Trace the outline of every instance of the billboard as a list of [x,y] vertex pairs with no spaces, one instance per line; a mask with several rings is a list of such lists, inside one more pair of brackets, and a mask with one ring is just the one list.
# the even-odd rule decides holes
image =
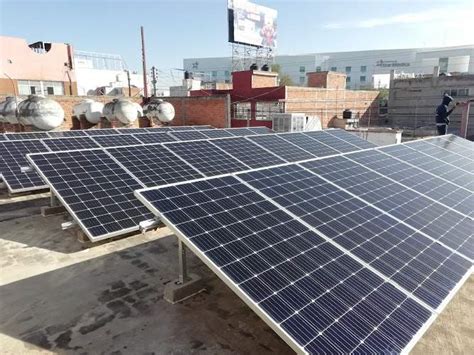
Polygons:
[[277,44],[277,10],[255,4],[245,0],[228,0],[228,15],[229,37],[229,42],[249,45],[259,47],[275,48]]

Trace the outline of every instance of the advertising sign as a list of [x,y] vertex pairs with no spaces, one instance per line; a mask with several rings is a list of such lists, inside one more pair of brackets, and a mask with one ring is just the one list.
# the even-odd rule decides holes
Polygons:
[[275,48],[277,44],[277,11],[273,9],[255,4],[245,0],[228,0],[229,42],[238,43],[259,47]]

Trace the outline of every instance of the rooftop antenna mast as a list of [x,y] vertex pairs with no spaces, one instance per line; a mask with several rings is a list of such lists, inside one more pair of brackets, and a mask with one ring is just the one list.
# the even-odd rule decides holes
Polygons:
[[141,28],[141,36],[142,54],[143,74],[144,93],[144,97],[147,98],[148,98],[148,91],[147,76],[146,61],[145,44],[144,33],[144,29],[142,25]]

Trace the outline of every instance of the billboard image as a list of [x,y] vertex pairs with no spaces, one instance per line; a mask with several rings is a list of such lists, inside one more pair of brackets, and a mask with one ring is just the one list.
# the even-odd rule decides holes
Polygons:
[[229,37],[229,42],[245,44],[260,47],[275,48],[277,44],[277,11],[273,9],[255,4],[245,0],[228,0],[228,7]]

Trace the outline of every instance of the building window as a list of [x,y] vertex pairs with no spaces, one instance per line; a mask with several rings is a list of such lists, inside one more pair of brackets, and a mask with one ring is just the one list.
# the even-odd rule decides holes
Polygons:
[[18,80],[18,86],[19,94],[22,95],[32,95],[30,94],[37,95],[64,95],[64,87],[62,82],[56,81],[47,81],[25,80]]
[[346,74],[347,73],[351,73],[351,66],[346,66],[345,69]]
[[212,71],[212,77],[217,77],[218,72],[216,71]]
[[447,94],[453,97],[460,96],[469,96],[469,88],[464,88],[460,89],[450,89],[446,91]]
[[447,73],[448,71],[448,64],[449,58],[445,58],[447,57],[443,58],[439,58],[439,69],[440,73]]
[[347,77],[346,78],[346,82],[347,84],[351,82],[351,77],[349,76]]
[[304,85],[305,83],[305,79],[307,78],[303,77],[299,77],[299,81],[300,85]]
[[305,73],[306,69],[305,71],[305,66],[300,66],[299,70],[301,73]]
[[459,89],[458,92],[458,96],[469,96],[469,88],[465,88],[463,89]]
[[364,73],[367,71],[367,66],[363,65],[365,66],[361,66],[360,69],[360,71]]
[[230,77],[230,72],[229,71],[225,71],[225,76],[226,78]]
[[366,76],[360,76],[360,81],[361,83],[365,83],[366,81]]
[[337,72],[337,68],[338,67],[335,66],[331,67],[331,71]]
[[233,105],[234,111],[233,119],[246,120],[250,120],[251,118],[251,103],[237,103]]
[[281,113],[282,111],[279,102],[257,102],[256,105],[256,120],[265,120],[267,121],[272,120],[272,114],[275,113]]
[[320,72],[321,70],[321,66],[317,66],[316,68],[316,72]]

